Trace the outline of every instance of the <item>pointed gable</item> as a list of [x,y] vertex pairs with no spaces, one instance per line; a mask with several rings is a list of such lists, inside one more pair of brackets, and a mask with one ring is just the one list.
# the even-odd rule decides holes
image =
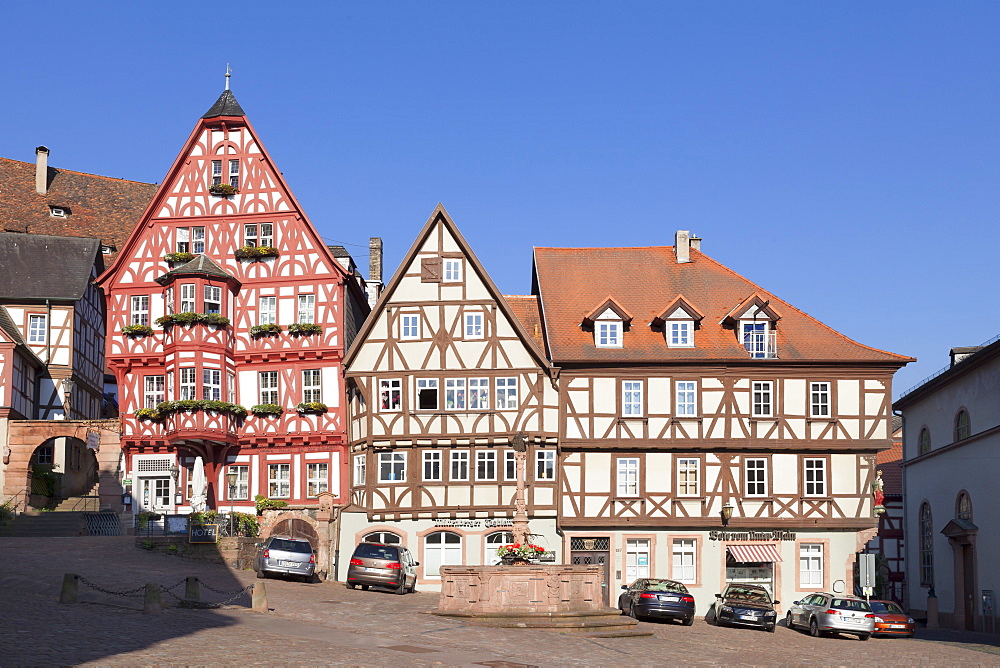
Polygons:
[[653,319],[652,323],[654,326],[661,327],[670,319],[686,319],[694,321],[696,329],[704,316],[681,295],[679,295],[672,301],[658,314]]
[[608,296],[595,307],[589,310],[583,317],[583,325],[586,327],[593,327],[595,321],[601,319],[617,319],[622,321],[626,331],[631,323],[633,316],[627,311],[613,297]]
[[767,320],[773,323],[778,321],[781,317],[771,304],[771,300],[761,297],[761,295],[754,293],[741,301],[731,310],[726,314],[721,323],[731,327],[736,320],[749,319]]

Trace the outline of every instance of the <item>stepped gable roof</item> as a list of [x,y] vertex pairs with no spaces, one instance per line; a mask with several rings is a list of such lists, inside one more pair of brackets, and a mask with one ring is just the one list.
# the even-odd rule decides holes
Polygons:
[[540,305],[537,296],[530,295],[526,296],[520,295],[503,295],[514,316],[518,319],[531,339],[540,350],[545,350]]
[[[105,244],[120,249],[139,220],[156,191],[157,185],[101,176],[52,167],[48,168],[48,188],[45,194],[37,193],[35,183],[36,164],[0,157],[0,230],[64,236],[99,238]],[[52,208],[63,209],[65,217],[53,217]]]
[[[776,323],[778,360],[752,360],[756,364],[804,361],[837,363],[854,362],[900,366],[914,359],[862,345],[837,332],[700,252],[691,248],[689,263],[678,263],[672,246],[609,248],[534,248],[534,291],[540,298],[551,363],[663,363],[713,361],[752,361],[732,329],[721,323],[737,306],[759,296],[782,318]],[[663,333],[649,325],[680,294],[705,315],[692,348],[667,348]],[[581,325],[594,305],[610,296],[635,317],[631,327],[624,335],[622,348],[596,348],[593,333]]]
[[223,280],[234,284],[237,288],[241,286],[241,282],[221,267],[214,261],[206,255],[199,255],[186,263],[169,271],[163,275],[154,279],[158,284],[166,286],[172,282],[176,277],[199,275]]
[[91,238],[11,233],[0,233],[0,299],[11,301],[29,301],[49,299],[68,300],[78,300],[84,296],[93,273],[96,261],[98,271],[103,270],[103,262],[100,258],[100,240]]
[[226,89],[207,112],[201,118],[208,119],[223,116],[245,116],[245,113],[230,89]]

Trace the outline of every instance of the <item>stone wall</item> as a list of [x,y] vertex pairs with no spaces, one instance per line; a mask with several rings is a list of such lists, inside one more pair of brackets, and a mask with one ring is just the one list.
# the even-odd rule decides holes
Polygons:
[[250,569],[257,550],[256,546],[260,539],[248,537],[220,537],[218,544],[189,544],[187,535],[171,536],[137,537],[135,541],[136,547],[161,553],[204,562],[219,563],[238,569]]
[[534,565],[524,566],[444,566],[440,568],[442,583],[439,612],[494,613],[498,612],[527,613],[573,612],[604,609],[602,591],[602,566]]

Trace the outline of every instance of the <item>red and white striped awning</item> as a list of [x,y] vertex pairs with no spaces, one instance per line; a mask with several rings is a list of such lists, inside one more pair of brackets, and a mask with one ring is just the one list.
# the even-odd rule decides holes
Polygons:
[[768,544],[751,544],[749,545],[728,545],[727,548],[729,552],[737,562],[781,562],[782,560],[776,546]]

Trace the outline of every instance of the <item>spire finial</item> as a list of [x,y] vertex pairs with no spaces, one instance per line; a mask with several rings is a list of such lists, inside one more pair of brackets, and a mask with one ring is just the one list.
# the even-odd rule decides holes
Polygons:
[[225,78],[226,78],[225,85],[225,90],[230,90],[230,85],[231,69],[229,63],[227,63]]

